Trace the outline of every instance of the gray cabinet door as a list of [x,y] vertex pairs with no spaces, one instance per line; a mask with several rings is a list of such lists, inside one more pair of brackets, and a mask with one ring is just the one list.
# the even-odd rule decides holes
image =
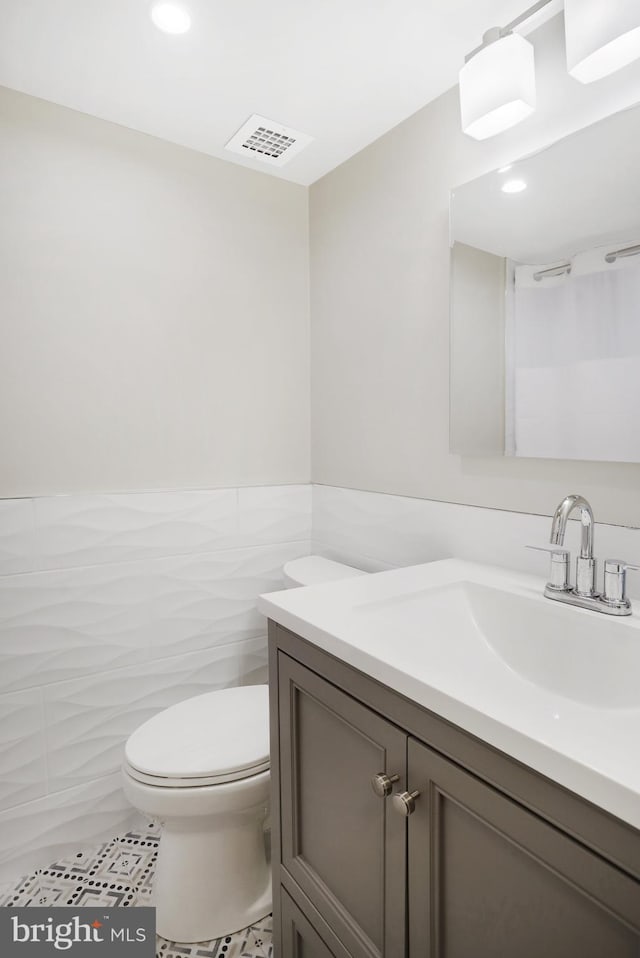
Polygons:
[[283,889],[281,900],[282,954],[277,958],[351,958],[338,941],[330,935],[332,947],[328,945],[303,913]]
[[408,745],[409,790],[419,791],[415,810],[408,820],[409,887],[409,958],[627,958],[640,957],[640,884],[546,822],[411,738]]
[[378,798],[371,789],[371,777],[380,771],[401,776],[396,787],[405,787],[406,733],[284,654],[278,654],[281,789],[282,865],[354,958],[403,958],[406,941],[406,841],[405,820],[391,809],[390,799]]

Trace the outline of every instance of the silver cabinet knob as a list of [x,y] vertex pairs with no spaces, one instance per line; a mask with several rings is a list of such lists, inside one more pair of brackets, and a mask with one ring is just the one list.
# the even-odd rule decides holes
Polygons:
[[393,784],[399,780],[399,775],[395,774],[389,777],[386,773],[381,772],[373,776],[371,780],[371,785],[374,792],[379,798],[384,798],[391,794]]
[[412,793],[406,792],[398,793],[392,797],[392,801],[393,807],[395,811],[404,816],[407,817],[413,813],[415,809],[415,799],[421,794],[417,791],[410,792]]

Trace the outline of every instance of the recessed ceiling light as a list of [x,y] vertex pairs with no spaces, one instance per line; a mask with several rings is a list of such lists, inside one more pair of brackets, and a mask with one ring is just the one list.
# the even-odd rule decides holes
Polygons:
[[191,17],[185,8],[177,4],[164,2],[154,4],[151,10],[151,18],[156,27],[164,32],[171,34],[181,34],[187,32],[191,25]]
[[506,181],[501,188],[503,192],[510,194],[518,193],[526,190],[527,186],[526,182],[524,180],[516,179]]

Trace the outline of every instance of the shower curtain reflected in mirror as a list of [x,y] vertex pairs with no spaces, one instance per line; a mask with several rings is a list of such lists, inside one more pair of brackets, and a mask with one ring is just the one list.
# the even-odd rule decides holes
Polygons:
[[556,264],[528,266],[509,262],[506,316],[506,400],[505,449],[507,456],[640,462],[640,255],[619,258],[609,264],[605,259],[611,245],[578,254],[570,261],[570,270],[554,275]]

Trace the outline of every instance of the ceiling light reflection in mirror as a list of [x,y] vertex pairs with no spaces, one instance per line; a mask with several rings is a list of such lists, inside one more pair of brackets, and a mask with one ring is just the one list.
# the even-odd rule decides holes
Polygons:
[[162,2],[156,4],[151,8],[150,15],[153,22],[156,27],[163,32],[174,35],[179,35],[187,32],[191,26],[191,17],[188,11],[183,6],[173,3]]

